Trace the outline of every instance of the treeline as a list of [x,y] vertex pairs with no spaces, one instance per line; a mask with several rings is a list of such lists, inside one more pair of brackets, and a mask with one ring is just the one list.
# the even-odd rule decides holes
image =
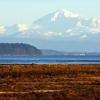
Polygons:
[[41,50],[40,50],[35,47],[28,44],[20,43],[0,43],[0,55],[38,55],[42,54]]

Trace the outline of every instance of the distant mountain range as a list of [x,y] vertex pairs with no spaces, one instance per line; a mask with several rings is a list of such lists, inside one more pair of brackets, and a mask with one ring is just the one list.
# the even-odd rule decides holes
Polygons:
[[66,52],[59,51],[55,50],[51,50],[43,49],[41,50],[43,55],[66,55],[68,53]]
[[22,55],[26,56],[24,55],[35,56],[33,55],[37,56],[36,55],[42,56],[40,55],[45,56],[52,56],[57,55],[55,56],[64,55],[78,55],[82,56],[87,55],[100,55],[100,52],[68,52],[53,50],[43,49],[39,49],[32,45],[27,44],[23,43],[0,43],[0,55],[4,55],[7,56],[7,55],[11,56],[15,55],[24,56]]
[[78,55],[82,56],[89,55],[93,55],[97,56],[100,55],[100,52],[66,52],[62,51],[52,50],[42,49],[41,52],[42,50],[42,55],[52,56],[53,55],[59,56],[60,55],[66,55],[64,56],[69,55],[73,55],[77,56]]
[[42,17],[39,19],[35,21],[34,21],[32,25],[22,24],[18,24],[10,26],[0,26],[0,42],[21,42],[30,43],[34,45],[34,43],[37,47],[47,49],[45,48],[52,49],[63,51],[83,51],[81,52],[88,51],[97,51],[97,53],[100,49],[100,44],[99,46],[100,40],[100,19],[94,18],[86,18],[76,13],[66,10],[62,9],[64,10],[58,10],[54,12]]
[[14,36],[25,37],[29,36],[29,37],[33,36],[45,38],[52,37],[50,38],[57,37],[63,37],[68,38],[66,37],[71,37],[75,36],[73,37],[83,38],[87,38],[89,36],[100,33],[100,20],[96,18],[89,18],[91,19],[83,17],[78,14],[62,9],[64,10],[58,10],[43,17],[35,21],[34,22],[32,25],[22,24],[17,24],[10,26],[0,26],[0,35],[3,36],[3,35],[6,36]]

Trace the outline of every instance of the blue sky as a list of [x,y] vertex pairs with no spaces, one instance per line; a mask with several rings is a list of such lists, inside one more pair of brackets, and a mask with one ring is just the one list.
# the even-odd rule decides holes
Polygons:
[[57,10],[60,9],[64,9],[62,8],[70,10],[74,12],[76,12],[84,16],[89,17],[96,16],[94,17],[100,18],[100,0],[0,0],[0,25],[10,25],[18,23],[29,23],[29,24],[33,22],[35,20],[47,14]]

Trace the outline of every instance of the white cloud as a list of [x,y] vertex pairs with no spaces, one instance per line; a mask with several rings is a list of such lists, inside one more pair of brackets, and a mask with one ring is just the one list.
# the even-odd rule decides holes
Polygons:
[[63,34],[59,32],[60,33],[52,32],[46,32],[41,35],[44,35],[46,37],[50,37],[61,36]]
[[81,27],[82,25],[81,21],[78,21],[76,25],[76,26]]
[[25,24],[19,24],[17,25],[20,32],[21,31],[25,31],[29,29],[29,25]]
[[63,9],[64,15],[67,17],[78,17],[79,15],[70,11],[66,10]]
[[90,31],[95,34],[100,32],[100,28],[91,28]]
[[0,26],[0,34],[3,34],[6,30],[5,31],[5,26]]

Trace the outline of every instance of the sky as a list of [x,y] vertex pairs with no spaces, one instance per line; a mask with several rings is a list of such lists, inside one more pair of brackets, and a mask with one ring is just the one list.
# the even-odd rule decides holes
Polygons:
[[[100,19],[100,0],[0,0],[0,26],[3,25],[8,26],[16,24],[31,24],[35,21],[42,17],[58,10],[65,9],[76,13],[81,16],[90,18],[93,17],[98,17],[96,18]],[[76,51],[79,50],[81,51],[85,49],[91,51],[100,51],[100,45],[99,47],[100,41],[100,36],[98,33],[97,35],[91,38],[88,38],[91,40],[80,40],[75,42],[71,40],[66,42],[64,39],[58,38],[56,41],[55,37],[53,42],[51,39],[43,40],[45,39],[41,40],[39,37],[40,40],[34,39],[34,41],[33,42],[33,38],[27,38],[27,40],[23,38],[18,38],[11,36],[13,37],[5,37],[5,35],[3,39],[1,35],[0,40],[0,42],[23,42],[31,44],[36,45],[36,47],[41,48],[52,49],[64,51],[69,50],[69,51],[72,50]],[[4,27],[0,27],[1,29],[5,31]],[[92,30],[100,31],[99,29],[94,29]],[[92,36],[90,33],[89,36]],[[85,36],[86,38],[86,35]],[[78,48],[75,48],[76,47]]]
[[23,23],[32,24],[34,21],[35,20],[42,17],[43,16],[47,14],[55,11],[59,9],[66,9],[77,13],[83,16],[88,17],[95,17],[100,18],[100,0],[0,0],[0,25],[10,25],[18,23]]

